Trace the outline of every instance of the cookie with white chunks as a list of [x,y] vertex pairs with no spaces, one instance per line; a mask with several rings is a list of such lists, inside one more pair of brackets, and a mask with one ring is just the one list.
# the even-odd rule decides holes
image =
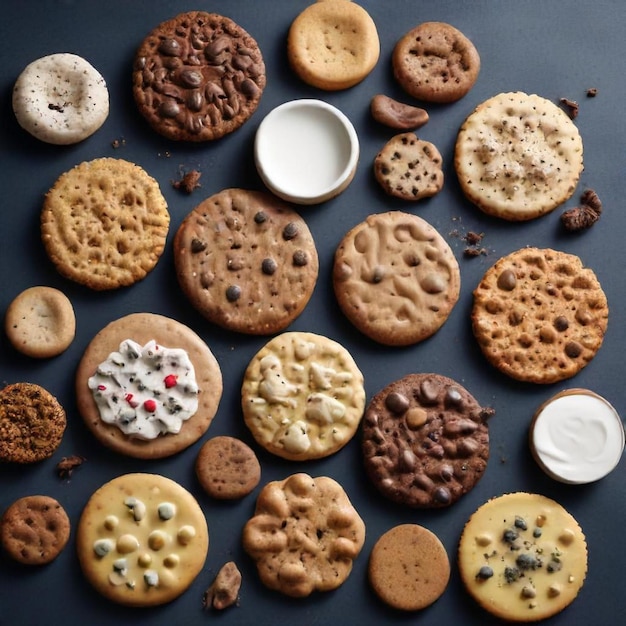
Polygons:
[[583,145],[581,136],[575,124],[561,108],[543,97],[519,92],[499,94],[479,104],[462,125],[457,136],[454,163],[460,185],[467,198],[485,213],[510,221],[522,221],[537,218],[550,212],[571,197],[575,190],[583,167]]
[[433,335],[446,321],[459,298],[461,277],[458,263],[449,245],[436,229],[422,218],[405,212],[392,211],[386,213],[370,215],[346,234],[335,252],[333,271],[333,287],[340,308],[356,328],[375,341],[390,346],[405,346],[419,342]]
[[483,408],[467,390],[452,379],[441,375],[430,374],[410,374],[388,385],[373,397],[365,412],[362,430],[362,451],[367,475],[382,495],[397,503],[416,508],[440,508],[450,506],[474,487],[482,477],[487,465],[489,454],[489,436],[487,420],[495,412],[489,408]]
[[188,589],[204,566],[209,546],[209,533],[205,516],[194,496],[178,483],[161,475],[144,473],[132,473],[119,476],[104,484],[92,494],[81,513],[76,532],[76,551],[82,571],[89,583],[102,595],[113,602],[134,607],[147,607],[161,605],[177,598]]
[[484,355],[491,364],[506,375],[521,381],[548,384],[571,378],[592,360],[602,345],[608,322],[609,309],[606,296],[593,270],[586,267],[578,256],[560,251],[528,247],[520,249],[503,257],[487,270],[474,292],[474,299],[471,315],[473,333]]
[[257,42],[249,33],[231,19],[221,15],[199,11],[192,11],[180,14],[160,24],[146,36],[136,52],[132,76],[133,95],[139,111],[155,131],[171,140],[197,142],[216,140],[238,129],[250,118],[257,109],[266,84],[265,64]]
[[273,338],[253,357],[245,371],[241,394],[242,408],[245,422],[258,444],[273,454],[293,461],[319,459],[333,454],[345,446],[355,434],[362,417],[365,404],[365,393],[363,376],[351,355],[343,346],[327,337],[307,332],[287,332]]
[[87,347],[77,369],[75,385],[78,410],[88,428],[98,441],[116,452],[141,459],[163,458],[180,452],[196,442],[208,429],[217,411],[222,393],[222,375],[218,362],[205,342],[190,328],[170,318],[150,313],[136,313],[112,321],[95,335]]
[[179,227],[174,240],[174,256],[177,278],[182,290],[194,307],[210,321],[224,328],[241,333],[260,335],[272,334],[283,330],[303,311],[313,292],[317,280],[319,266],[317,250],[311,233],[304,219],[289,205],[269,193],[232,188],[223,190],[204,200],[187,215]]

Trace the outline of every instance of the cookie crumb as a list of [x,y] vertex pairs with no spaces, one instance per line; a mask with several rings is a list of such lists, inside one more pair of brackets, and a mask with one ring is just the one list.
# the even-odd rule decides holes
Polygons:
[[598,89],[594,87],[590,88],[589,88],[586,93],[587,97],[594,97],[597,95],[598,91]]
[[116,139],[111,142],[111,146],[115,149],[117,149],[126,145],[126,140],[123,138]]
[[66,457],[64,457],[57,463],[56,468],[59,478],[64,479],[70,479],[74,471],[82,465],[87,460],[83,457],[78,455],[73,455]]
[[579,110],[579,106],[577,102],[573,100],[566,98],[560,98],[560,102],[567,110],[568,114],[571,119],[575,119],[578,115]]
[[595,191],[588,189],[583,192],[580,199],[581,205],[567,210],[561,216],[561,222],[567,231],[574,232],[589,228],[598,221],[602,212],[602,204]]
[[172,186],[176,189],[181,190],[190,195],[196,188],[202,187],[199,181],[202,175],[200,171],[194,169],[184,174],[180,179],[176,181],[172,181]]
[[239,603],[239,593],[242,577],[240,572],[236,565],[233,561],[229,561],[222,566],[213,582],[204,593],[202,604],[205,609],[213,608],[218,610],[222,610],[231,606]]

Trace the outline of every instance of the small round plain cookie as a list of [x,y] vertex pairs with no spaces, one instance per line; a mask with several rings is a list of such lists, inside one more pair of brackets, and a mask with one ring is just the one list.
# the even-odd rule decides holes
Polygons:
[[26,289],[16,296],[7,309],[5,317],[5,332],[14,348],[25,355],[35,358],[47,358],[55,356],[66,350],[74,339],[76,327],[76,320],[72,304],[64,293],[57,289],[45,286],[37,286]]
[[405,611],[415,611],[423,609],[435,602],[445,592],[450,576],[450,562],[445,548],[438,537],[432,532],[424,527],[416,524],[402,524],[392,528],[378,538],[371,552],[368,567],[368,579],[373,590],[381,600],[393,608]]
[[257,42],[246,30],[229,18],[218,14],[201,11],[192,11],[179,14],[160,24],[148,34],[136,52],[132,76],[132,91],[138,110],[156,132],[174,141],[204,142],[218,139],[240,128],[256,111],[266,84],[265,64]]
[[43,565],[52,562],[64,549],[70,537],[70,521],[66,512],[60,503],[52,497],[45,495],[32,495],[20,498],[11,504],[6,510],[0,520],[0,542],[5,552],[16,561],[26,565]]
[[347,350],[338,343],[324,336],[305,332],[286,332],[271,339],[251,360],[244,374],[241,397],[244,420],[258,444],[275,455],[294,461],[318,459],[333,454],[345,446],[356,433],[365,408],[365,395],[363,375]]
[[291,597],[306,597],[316,591],[321,592],[331,591],[341,586],[348,577],[365,541],[365,525],[342,486],[332,478],[324,476],[314,478],[304,473],[296,473],[281,481],[272,481],[264,486],[258,497],[254,514],[245,524],[242,539],[244,549],[256,563],[258,575],[265,586]]
[[246,444],[238,438],[227,436],[217,436],[206,441],[200,449],[196,458],[195,468],[196,475],[203,489],[213,498],[230,500],[242,498],[252,492],[259,482],[261,477],[261,468],[255,452]]
[[583,145],[581,136],[575,124],[561,108],[543,97],[519,92],[499,93],[478,105],[462,124],[456,139],[454,163],[460,185],[466,197],[481,210],[489,215],[511,221],[523,221],[537,218],[550,212],[570,198],[575,191],[583,166]]
[[292,69],[305,83],[322,90],[333,91],[347,89],[363,81],[375,67],[380,55],[380,43],[375,23],[365,9],[356,3],[343,0],[323,0],[309,5],[294,19],[289,30],[287,44],[287,56]]
[[116,603],[136,607],[156,606],[172,601],[186,591],[203,568],[208,553],[209,535],[206,519],[202,510],[193,495],[177,482],[158,474],[132,473],[119,476],[104,484],[92,494],[82,511],[76,531],[76,551],[82,571],[89,583],[103,596]]
[[[137,458],[146,459],[164,458],[182,451],[197,441],[208,429],[216,413],[221,399],[223,386],[221,370],[218,363],[210,349],[196,333],[183,324],[165,316],[148,313],[136,313],[114,320],[97,333],[87,347],[77,368],[75,385],[78,410],[88,428],[98,441],[116,452]],[[157,346],[172,350],[183,350],[194,368],[198,404],[197,411],[182,423],[178,432],[169,431],[148,439],[125,433],[117,422],[104,422],[89,382],[103,362],[119,350],[122,343],[131,340],[142,347],[155,340]],[[135,408],[141,418],[142,406],[136,406],[136,400],[143,393],[141,380],[132,382],[125,376],[117,395],[125,408]],[[168,392],[170,376],[163,367],[163,380]],[[114,360],[124,363],[124,357],[119,353]],[[167,402],[165,392],[162,396],[164,406]],[[173,411],[175,416],[177,405],[173,403]],[[173,387],[178,389],[180,380]]]
[[305,220],[289,205],[269,193],[232,188],[220,191],[203,201],[186,216],[178,229],[173,242],[176,273],[182,290],[194,307],[210,321],[226,329],[247,334],[262,335],[273,334],[285,329],[304,309],[312,295],[318,276],[319,264],[316,246]]
[[394,76],[402,88],[413,97],[427,102],[448,103],[456,101],[466,95],[476,82],[480,69],[480,57],[474,45],[461,31],[449,24],[441,22],[424,22],[408,32],[397,42],[392,55],[392,64]]
[[474,300],[471,315],[473,333],[484,355],[491,364],[506,375],[525,382],[548,384],[571,378],[589,363],[601,347],[607,327],[609,310],[606,296],[593,270],[586,267],[578,256],[560,251],[528,247],[520,249],[503,257],[487,270],[474,292]]
[[475,487],[484,474],[489,456],[489,436],[487,419],[493,415],[493,410],[481,407],[475,398],[462,386],[447,376],[428,374],[410,374],[389,384],[372,398],[365,412],[362,429],[362,449],[365,469],[369,478],[382,495],[397,503],[414,508],[443,508],[451,505]]
[[13,111],[20,126],[39,140],[52,144],[63,145],[75,144],[92,135],[103,125],[109,114],[109,95],[105,80],[101,75],[90,63],[80,56],[69,53],[58,53],[42,57],[32,62],[21,72],[14,86],[12,97]]
[[39,462],[51,457],[60,445],[67,425],[66,412],[59,402],[49,391],[34,383],[18,382],[7,386],[0,390],[0,461],[22,464]]
[[493,498],[478,508],[464,526],[458,548],[458,566],[463,584],[475,601],[487,611],[505,621],[523,623],[539,621],[554,616],[572,603],[583,586],[587,571],[587,547],[585,537],[577,521],[558,503],[542,495],[532,493],[516,492]]
[[342,311],[357,329],[375,341],[390,346],[405,346],[419,342],[433,335],[447,320],[459,297],[461,277],[458,263],[449,245],[436,229],[420,217],[402,211],[393,211],[369,216],[344,236],[335,253],[332,278],[335,295]]
[[45,196],[40,218],[42,239],[46,252],[60,274],[69,279],[95,290],[108,290],[131,285],[142,279],[154,268],[164,249],[170,221],[167,205],[157,181],[138,165],[124,160],[105,157],[82,163],[61,175]]
[[374,170],[375,178],[387,194],[404,200],[415,201],[434,196],[443,188],[444,180],[442,156],[436,146],[430,142],[420,139],[413,133],[402,133],[390,139],[376,156],[374,162]]

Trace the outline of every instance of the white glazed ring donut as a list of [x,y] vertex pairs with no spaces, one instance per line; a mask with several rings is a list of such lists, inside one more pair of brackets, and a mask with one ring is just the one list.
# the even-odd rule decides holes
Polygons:
[[68,53],[57,53],[35,60],[26,67],[17,79],[13,91],[13,109],[18,122],[22,128],[40,140],[51,144],[64,145],[80,142],[91,135],[102,126],[109,113],[109,95],[105,80],[97,70],[82,57]]

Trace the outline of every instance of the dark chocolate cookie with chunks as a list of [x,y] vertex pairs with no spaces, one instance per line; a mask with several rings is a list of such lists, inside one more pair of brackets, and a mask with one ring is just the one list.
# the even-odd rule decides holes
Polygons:
[[383,495],[395,502],[415,508],[441,508],[451,505],[475,486],[485,471],[489,455],[489,438],[487,418],[493,414],[493,409],[482,407],[466,389],[452,379],[438,374],[410,374],[388,385],[372,398],[363,418],[362,445],[365,468],[370,480]]

